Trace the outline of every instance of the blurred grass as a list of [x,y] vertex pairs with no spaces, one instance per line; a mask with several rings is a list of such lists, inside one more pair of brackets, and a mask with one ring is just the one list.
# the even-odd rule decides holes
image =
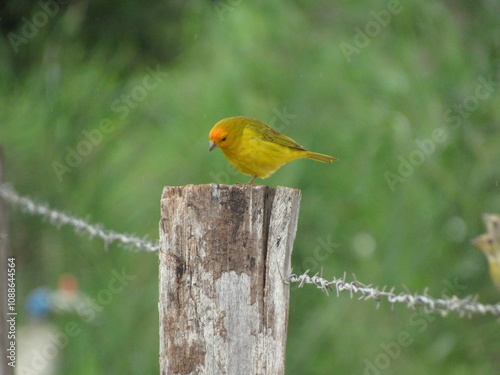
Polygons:
[[[481,301],[495,303],[499,298],[488,277],[486,262],[481,253],[470,246],[470,239],[484,231],[480,218],[482,212],[500,212],[500,96],[497,88],[453,130],[443,114],[475,93],[479,77],[498,77],[499,34],[497,24],[498,4],[492,1],[447,3],[430,1],[401,3],[403,8],[349,63],[339,47],[341,43],[354,44],[355,27],[363,28],[374,18],[369,12],[387,8],[387,2],[317,2],[227,3],[222,14],[216,3],[172,4],[175,17],[167,16],[148,3],[143,12],[126,3],[119,19],[133,25],[120,36],[120,27],[91,31],[83,20],[102,24],[111,11],[99,3],[69,4],[15,55],[5,31],[0,42],[0,140],[6,149],[8,178],[18,191],[113,229],[158,238],[159,196],[164,185],[247,182],[247,177],[234,173],[220,153],[207,153],[207,133],[218,119],[245,114],[269,122],[312,150],[336,156],[342,160],[330,166],[302,160],[287,165],[262,184],[296,187],[303,191],[300,219],[293,259],[294,272],[302,272],[312,264],[326,277],[355,274],[361,282],[409,288],[439,296],[449,283],[459,282],[461,296],[478,294]],[[432,317],[424,327],[414,311],[383,305],[324,295],[310,288],[292,289],[287,358],[287,374],[364,373],[366,364],[384,352],[381,345],[396,341],[401,331],[407,331],[412,341],[382,374],[492,374],[500,371],[498,323],[489,317],[468,319]],[[70,271],[79,278],[82,290],[94,297],[111,280],[111,270],[124,270],[136,278],[106,306],[92,325],[81,322],[82,334],[68,344],[60,374],[121,373],[158,373],[157,259],[154,255],[129,253],[113,247],[106,253],[99,241],[82,239],[64,227],[61,231],[12,209],[12,246],[19,262],[19,299],[40,285],[55,287],[59,274]],[[418,140],[430,139],[435,128],[447,128],[447,138],[392,192],[384,176],[387,171],[397,174],[401,156],[408,160]],[[103,119],[109,119],[114,129],[75,167],[58,179],[52,163],[65,161],[69,148],[75,149],[85,138],[82,132],[98,128]],[[143,84],[151,69],[162,73],[161,80],[141,101],[133,101],[126,114],[115,109]],[[329,238],[339,246],[317,260],[314,250]],[[284,121],[278,114],[290,114]]]

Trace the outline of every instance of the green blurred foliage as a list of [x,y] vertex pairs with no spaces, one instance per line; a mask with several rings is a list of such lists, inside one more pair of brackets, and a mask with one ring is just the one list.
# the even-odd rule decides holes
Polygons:
[[[82,0],[59,2],[44,19],[41,2],[5,2],[1,9],[0,70],[0,141],[5,147],[8,180],[18,191],[112,229],[157,239],[160,195],[163,185],[246,182],[248,178],[233,171],[219,152],[208,153],[208,132],[216,121],[228,116],[245,115],[267,121],[308,148],[342,159],[330,166],[303,160],[292,162],[263,183],[301,188],[303,196],[293,259],[294,272],[321,272],[325,278],[354,274],[362,282],[440,294],[477,295],[482,302],[496,303],[499,295],[489,280],[485,258],[470,245],[470,239],[484,231],[480,218],[482,212],[500,212],[500,96],[497,84],[484,87],[484,79],[499,82],[499,2],[491,1],[350,2],[306,1],[123,2]],[[431,316],[402,307],[341,297],[327,296],[312,288],[292,288],[287,358],[287,374],[423,374],[491,374],[500,372],[498,322],[490,317],[463,318]],[[77,276],[82,290],[93,298],[112,280],[111,270],[124,271],[135,277],[90,323],[78,321],[82,331],[64,350],[61,374],[158,374],[157,256],[151,254],[127,252],[113,246],[105,253],[101,242],[80,237],[67,228],[58,229],[13,208],[11,215],[12,247],[18,261],[18,299],[37,286],[55,287],[60,273],[69,272]],[[407,344],[386,364],[384,355],[402,336]],[[75,166],[68,166],[68,157],[81,150]],[[25,20],[42,25],[30,32]],[[440,141],[433,140],[436,129],[441,129]],[[84,148],[88,136],[96,143]],[[370,363],[380,366],[369,371]]]

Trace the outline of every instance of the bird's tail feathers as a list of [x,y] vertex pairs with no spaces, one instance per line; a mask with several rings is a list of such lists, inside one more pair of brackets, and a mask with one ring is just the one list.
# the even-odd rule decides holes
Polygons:
[[327,163],[331,163],[334,161],[339,160],[337,158],[322,154],[313,152],[308,152],[306,156],[304,157],[317,161]]

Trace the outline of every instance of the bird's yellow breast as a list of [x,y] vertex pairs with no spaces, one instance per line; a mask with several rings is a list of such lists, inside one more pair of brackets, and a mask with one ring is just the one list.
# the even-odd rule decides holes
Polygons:
[[276,143],[263,140],[259,134],[251,129],[246,128],[243,133],[240,139],[229,147],[222,148],[223,153],[231,164],[238,170],[244,174],[249,175],[256,176],[260,178],[266,178],[284,164],[288,162],[304,156],[305,151],[291,148]]

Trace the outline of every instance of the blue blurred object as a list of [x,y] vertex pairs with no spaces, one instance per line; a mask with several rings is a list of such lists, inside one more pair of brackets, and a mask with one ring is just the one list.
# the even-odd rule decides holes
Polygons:
[[51,309],[51,291],[47,288],[42,288],[35,289],[27,296],[26,303],[26,312],[30,318],[39,319],[43,318],[47,316]]

